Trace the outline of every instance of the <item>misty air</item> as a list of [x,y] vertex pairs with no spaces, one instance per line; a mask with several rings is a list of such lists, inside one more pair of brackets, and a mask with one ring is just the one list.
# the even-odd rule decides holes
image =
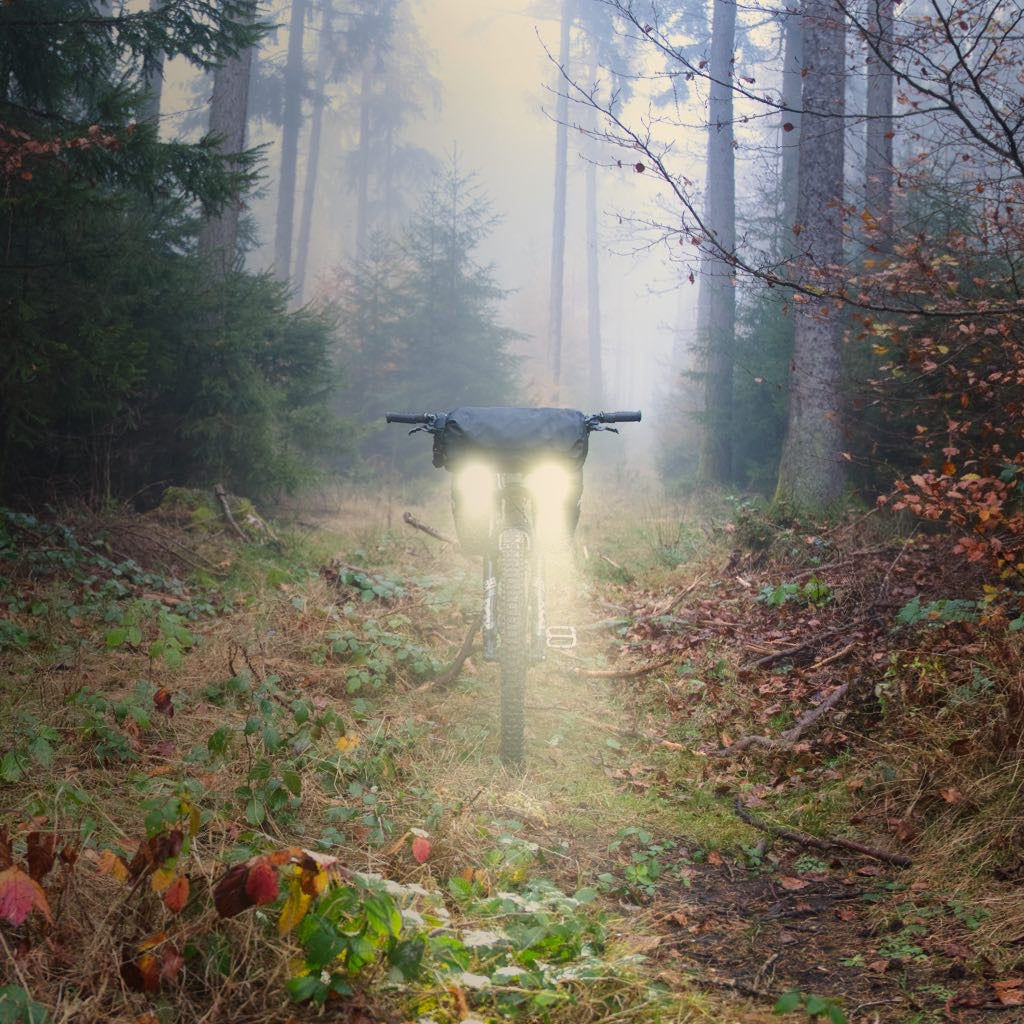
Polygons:
[[4,0],[0,23],[0,1024],[269,1024],[321,1020],[374,1024],[768,1024],[985,1024],[1024,1016],[1024,835],[1019,781],[1024,755],[1024,6],[999,0],[312,0]]

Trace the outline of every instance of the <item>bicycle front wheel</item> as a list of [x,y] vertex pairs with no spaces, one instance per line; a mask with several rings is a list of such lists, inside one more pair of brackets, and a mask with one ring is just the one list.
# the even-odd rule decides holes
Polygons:
[[529,537],[523,530],[510,528],[501,532],[498,542],[498,597],[497,620],[499,639],[498,659],[500,672],[501,706],[501,759],[508,767],[520,767],[523,762],[526,676],[529,659]]

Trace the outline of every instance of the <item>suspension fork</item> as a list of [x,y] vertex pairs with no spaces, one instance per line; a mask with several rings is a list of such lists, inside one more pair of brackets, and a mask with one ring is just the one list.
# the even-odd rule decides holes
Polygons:
[[497,657],[497,627],[496,616],[497,594],[497,583],[495,561],[492,553],[488,552],[483,558],[483,607],[482,622],[483,656],[485,661],[495,661]]

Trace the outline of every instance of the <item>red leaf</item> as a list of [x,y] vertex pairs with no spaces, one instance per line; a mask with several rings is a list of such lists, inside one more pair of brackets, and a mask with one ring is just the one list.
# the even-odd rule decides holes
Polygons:
[[187,902],[189,894],[189,883],[186,876],[177,876],[163,894],[163,901],[168,909],[173,913],[179,913]]
[[432,847],[430,841],[426,837],[420,836],[414,836],[412,840],[412,854],[417,863],[422,864],[426,862],[430,855]]
[[52,832],[45,835],[37,831],[28,833],[26,860],[31,878],[36,881],[41,881],[52,868],[55,857],[55,843],[56,837]]
[[32,909],[37,909],[52,924],[52,917],[45,894],[39,884],[18,867],[10,867],[0,873],[0,918],[16,926],[22,924]]
[[270,903],[277,899],[279,890],[277,872],[265,861],[259,860],[249,868],[245,884],[245,892],[254,904],[260,905]]
[[997,1000],[1004,1006],[1024,1006],[1024,978],[1010,978],[1003,981],[993,983]]
[[244,863],[233,867],[219,880],[214,889],[214,902],[219,915],[225,918],[233,917],[253,905],[253,901],[245,892],[249,869]]
[[171,694],[165,688],[159,688],[153,696],[154,705],[157,711],[169,718],[173,717],[174,711]]

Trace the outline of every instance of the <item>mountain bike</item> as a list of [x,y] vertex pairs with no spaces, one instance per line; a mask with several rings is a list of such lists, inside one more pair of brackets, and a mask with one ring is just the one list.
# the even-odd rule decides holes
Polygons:
[[574,626],[549,626],[546,613],[544,555],[550,544],[570,537],[579,519],[583,469],[592,432],[617,429],[609,424],[641,421],[640,411],[586,414],[565,408],[463,407],[444,413],[386,413],[386,422],[414,425],[410,435],[421,431],[433,436],[433,465],[452,472],[452,511],[460,545],[466,553],[483,557],[483,579],[481,625],[484,659],[499,664],[501,719],[500,756],[505,765],[518,768],[523,763],[526,680],[529,664],[542,659],[547,648],[573,648],[577,640]]

